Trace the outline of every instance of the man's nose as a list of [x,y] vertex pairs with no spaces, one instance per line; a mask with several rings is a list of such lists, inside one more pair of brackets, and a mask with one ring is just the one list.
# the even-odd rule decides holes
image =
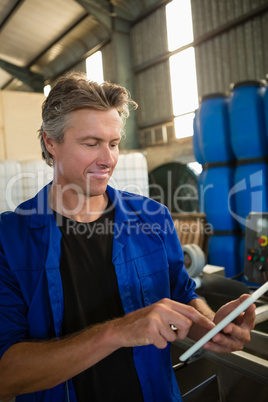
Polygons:
[[112,151],[109,146],[104,146],[99,150],[99,154],[97,160],[97,162],[98,164],[107,166],[109,167],[114,165],[115,159],[113,154]]

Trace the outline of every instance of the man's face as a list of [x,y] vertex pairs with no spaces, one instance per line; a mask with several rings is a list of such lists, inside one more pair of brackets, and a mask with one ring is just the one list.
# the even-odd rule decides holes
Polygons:
[[64,141],[60,144],[52,141],[53,145],[50,151],[53,154],[55,174],[54,183],[63,186],[74,186],[79,193],[88,196],[98,196],[104,194],[109,180],[118,161],[120,134],[122,123],[121,119],[116,109],[111,109],[107,111],[102,111],[90,109],[81,109],[71,113],[68,127],[64,134]]

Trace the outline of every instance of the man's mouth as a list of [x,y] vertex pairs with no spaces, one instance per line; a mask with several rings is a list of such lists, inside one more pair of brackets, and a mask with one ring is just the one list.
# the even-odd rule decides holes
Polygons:
[[110,177],[110,173],[109,170],[103,170],[101,171],[93,171],[86,173],[91,177],[101,179],[105,179]]

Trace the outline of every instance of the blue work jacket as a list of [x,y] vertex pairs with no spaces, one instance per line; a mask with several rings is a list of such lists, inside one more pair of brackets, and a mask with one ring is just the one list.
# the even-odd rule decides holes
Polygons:
[[[64,303],[61,277],[60,273],[61,233],[52,211],[48,205],[48,184],[33,198],[20,205],[15,212],[7,212],[1,215],[0,222],[0,357],[13,344],[26,340],[45,340],[61,336]],[[113,241],[113,260],[123,307],[126,314],[153,303],[163,298],[171,298],[185,304],[197,297],[194,291],[194,282],[188,275],[183,263],[183,253],[170,215],[166,207],[148,198],[116,190],[108,186],[107,190],[110,198],[115,206],[115,215]],[[169,346],[161,350],[152,345],[133,348],[133,355],[145,402],[162,401],[181,401],[180,393],[172,367]],[[15,400],[29,402],[38,401],[47,402],[76,401],[71,379],[51,389],[20,396]]]

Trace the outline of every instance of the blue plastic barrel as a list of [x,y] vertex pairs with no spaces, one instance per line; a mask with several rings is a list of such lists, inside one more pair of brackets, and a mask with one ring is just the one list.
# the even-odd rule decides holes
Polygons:
[[234,183],[233,181],[235,168],[232,166],[219,166],[217,167],[211,167],[207,169],[204,181],[203,195],[201,193],[200,203],[204,202],[204,211],[206,214],[207,221],[212,225],[214,230],[225,231],[233,230],[238,227],[237,223],[230,212],[230,208],[234,210],[234,199],[231,200],[231,204],[229,206],[229,193]]
[[221,162],[232,161],[234,157],[231,146],[230,137],[230,133],[228,115],[228,97],[224,94],[210,94],[203,97],[201,103],[199,116],[200,124],[200,137],[203,148],[202,152],[206,163]]
[[230,200],[234,199],[234,209],[232,214],[243,230],[245,230],[246,217],[251,212],[268,212],[268,164],[259,162],[260,163],[240,164],[235,168],[234,179],[234,186],[230,193]]
[[265,89],[264,82],[260,81],[245,81],[237,83],[232,86],[232,91],[229,104],[229,113],[231,136],[231,143],[233,151],[237,159],[259,158],[268,155],[268,143],[265,131],[264,96]]
[[225,268],[225,277],[232,277],[240,273],[243,269],[240,263],[240,235],[212,235],[209,240],[208,249],[208,263],[212,265],[221,266]]
[[207,171],[207,170],[204,165],[201,173],[199,174],[198,179],[198,186],[199,204],[199,210],[201,213],[205,213],[204,198],[204,187]]
[[203,149],[200,136],[200,127],[199,114],[199,110],[198,108],[195,112],[195,116],[193,122],[193,151],[195,158],[197,162],[203,165],[205,162],[204,156],[203,153]]

